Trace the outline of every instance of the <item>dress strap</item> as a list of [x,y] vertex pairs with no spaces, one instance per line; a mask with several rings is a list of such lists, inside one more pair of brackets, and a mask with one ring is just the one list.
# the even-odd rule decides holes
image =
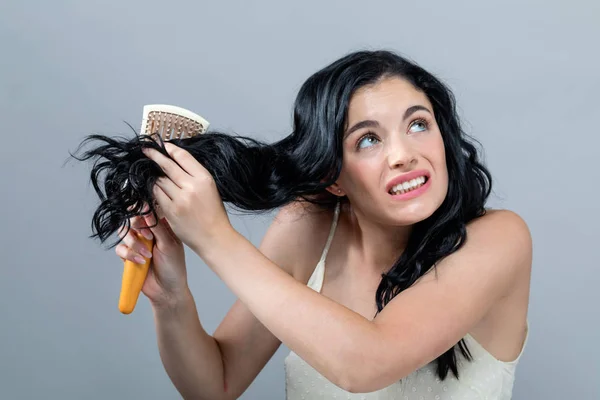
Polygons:
[[326,244],[320,259],[309,280],[307,286],[320,293],[323,283],[324,279],[325,267],[325,262],[337,225],[339,217],[340,211],[340,203],[338,199],[334,213],[334,216]]

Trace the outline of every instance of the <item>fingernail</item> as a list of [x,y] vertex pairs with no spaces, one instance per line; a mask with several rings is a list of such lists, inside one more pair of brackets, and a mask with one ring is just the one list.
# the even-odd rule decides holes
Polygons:
[[152,253],[147,250],[148,249],[143,248],[140,252],[143,256],[147,258],[151,258],[152,257]]
[[151,232],[144,230],[142,233],[146,239],[151,240],[153,239],[153,236]]
[[145,264],[146,260],[144,258],[137,256],[135,257],[134,258],[135,262],[139,264]]

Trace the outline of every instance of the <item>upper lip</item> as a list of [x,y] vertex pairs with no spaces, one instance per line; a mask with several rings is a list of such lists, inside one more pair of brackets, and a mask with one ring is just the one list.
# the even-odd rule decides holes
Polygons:
[[430,177],[429,171],[425,170],[416,170],[396,177],[389,181],[386,187],[386,192],[390,192],[393,187],[397,185],[411,180],[421,176]]

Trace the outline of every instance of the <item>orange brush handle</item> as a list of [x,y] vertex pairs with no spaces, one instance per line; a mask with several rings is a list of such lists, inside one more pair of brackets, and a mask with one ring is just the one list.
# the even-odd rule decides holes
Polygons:
[[[129,314],[134,310],[149,269],[150,263],[150,259],[144,257],[146,264],[139,264],[129,260],[124,261],[124,268],[122,278],[122,282],[119,301],[119,310],[124,314]],[[154,239],[148,240],[142,234],[137,234],[138,239],[142,241],[146,248],[152,253],[154,243]]]

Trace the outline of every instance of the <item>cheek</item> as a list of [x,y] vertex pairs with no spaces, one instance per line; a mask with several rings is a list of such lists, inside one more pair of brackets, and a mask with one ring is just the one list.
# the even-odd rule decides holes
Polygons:
[[445,154],[445,150],[444,145],[442,140],[440,138],[440,142],[436,147],[435,154],[432,154],[432,161],[435,172],[437,179],[440,184],[440,190],[445,193],[446,193],[448,186],[448,173]]
[[371,160],[352,160],[343,164],[343,168],[339,178],[339,181],[346,190],[363,189],[373,185],[373,176],[376,176],[376,164]]
[[421,154],[425,157],[432,168],[435,175],[436,179],[439,184],[438,188],[443,189],[447,186],[448,180],[448,176],[444,144],[443,139],[439,133],[436,135],[432,135],[428,137],[420,145]]
[[[446,162],[444,142],[439,132],[437,135],[431,136],[426,144],[427,151],[429,160],[436,169],[446,169]],[[440,173],[443,171],[439,171]]]
[[447,167],[446,160],[444,143],[441,141],[440,145],[439,143],[438,152],[439,166],[443,172],[447,175]]

